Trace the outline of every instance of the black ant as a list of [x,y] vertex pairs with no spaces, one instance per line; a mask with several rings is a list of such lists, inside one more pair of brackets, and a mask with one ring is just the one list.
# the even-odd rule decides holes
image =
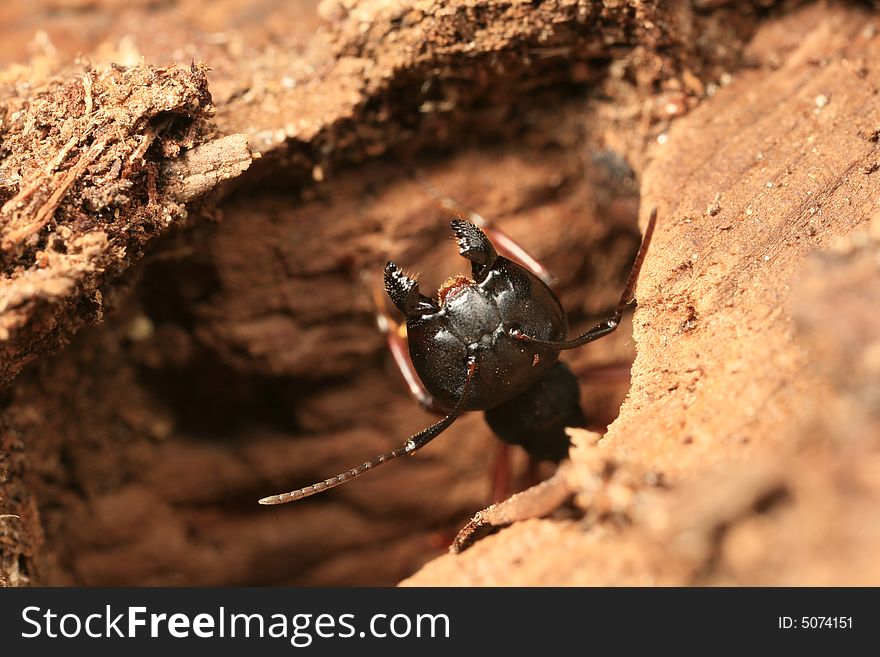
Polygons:
[[[414,396],[425,408],[446,413],[440,421],[410,437],[401,447],[319,483],[259,500],[260,504],[271,505],[295,501],[341,485],[390,460],[416,452],[449,427],[464,411],[485,410],[487,423],[504,442],[522,446],[533,459],[559,461],[566,457],[570,444],[564,427],[584,425],[577,378],[558,360],[560,351],[576,348],[608,335],[618,327],[624,309],[630,301],[656,225],[657,212],[654,208],[622,294],[611,316],[581,335],[567,340],[567,316],[548,283],[546,272],[500,232],[496,239],[506,252],[529,265],[529,269],[500,254],[478,225],[461,219],[450,221],[462,256],[471,262],[472,277],[454,276],[442,284],[436,300],[420,294],[418,282],[404,274],[394,262],[389,261],[384,268],[384,287],[393,304],[406,316],[406,338],[391,329],[380,314],[380,327],[385,330],[391,350]],[[409,360],[403,346],[408,337]]]

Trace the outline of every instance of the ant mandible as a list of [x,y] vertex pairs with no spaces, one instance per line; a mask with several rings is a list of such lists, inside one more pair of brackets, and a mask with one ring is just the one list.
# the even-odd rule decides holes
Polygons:
[[[563,428],[583,422],[577,378],[558,360],[560,351],[579,347],[614,332],[631,298],[656,225],[656,207],[650,216],[645,233],[622,294],[611,316],[577,337],[567,340],[567,318],[559,301],[546,282],[548,276],[536,263],[531,270],[501,255],[483,231],[475,224],[458,218],[450,222],[462,256],[471,262],[472,277],[454,276],[441,285],[436,300],[422,295],[417,281],[404,274],[392,260],[384,268],[384,286],[389,298],[405,317],[411,362],[404,355],[399,341],[389,340],[395,357],[413,393],[425,408],[447,412],[440,421],[410,437],[401,447],[323,481],[294,491],[264,497],[259,504],[272,505],[291,502],[337,487],[390,460],[416,452],[449,427],[464,411],[483,410],[490,428],[505,442],[520,445],[535,459],[559,461],[566,457],[570,442]],[[521,250],[505,240],[505,251],[520,254]],[[422,383],[407,369],[410,362]]]

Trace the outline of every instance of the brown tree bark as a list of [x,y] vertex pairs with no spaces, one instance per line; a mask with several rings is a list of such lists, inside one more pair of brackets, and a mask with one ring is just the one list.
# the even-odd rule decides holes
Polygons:
[[[370,284],[389,257],[422,273],[426,290],[462,266],[448,238],[445,215],[412,173],[490,218],[550,268],[575,329],[588,326],[615,302],[638,241],[637,216],[657,205],[662,219],[638,291],[634,325],[565,358],[581,378],[585,407],[598,426],[621,414],[605,435],[578,433],[571,461],[546,485],[479,517],[464,550],[435,560],[407,581],[421,584],[874,583],[876,544],[876,316],[854,297],[875,295],[877,128],[874,14],[859,6],[612,2],[324,2],[320,4],[220,2],[118,7],[108,0],[87,3],[65,22],[48,9],[6,6],[7,24],[40,29],[29,50],[11,37],[0,54],[0,237],[3,241],[0,305],[0,376],[5,385],[0,422],[0,581],[9,584],[388,584],[404,579],[438,555],[487,499],[494,437],[477,414],[467,415],[422,453],[312,500],[269,510],[255,504],[261,496],[324,478],[396,446],[434,419],[410,401],[374,327]],[[631,379],[596,374],[624,370],[635,355]]]

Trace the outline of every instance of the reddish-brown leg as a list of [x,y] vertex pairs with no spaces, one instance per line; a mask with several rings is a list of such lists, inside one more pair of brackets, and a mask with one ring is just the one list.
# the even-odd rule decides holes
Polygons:
[[510,459],[510,446],[506,443],[499,440],[497,443],[496,453],[491,475],[491,496],[490,503],[494,504],[502,501],[506,499],[513,493],[512,486],[512,469]]
[[452,213],[457,217],[471,222],[483,230],[492,242],[499,254],[520,264],[528,269],[542,280],[549,286],[553,285],[555,281],[548,271],[521,246],[502,231],[492,226],[490,222],[475,211],[462,205],[454,199],[445,195],[424,178],[420,176],[419,180],[429,193],[436,199],[440,206]]
[[541,472],[541,461],[531,457],[529,457],[526,471],[524,476],[525,480],[525,487],[529,488],[538,484],[542,481]]
[[397,368],[400,372],[412,397],[425,409],[437,415],[444,415],[445,411],[436,401],[424,387],[412,363],[409,353],[406,330],[406,325],[398,322],[388,314],[384,301],[384,292],[378,282],[372,281],[370,285],[375,309],[377,326],[385,338],[387,347]]

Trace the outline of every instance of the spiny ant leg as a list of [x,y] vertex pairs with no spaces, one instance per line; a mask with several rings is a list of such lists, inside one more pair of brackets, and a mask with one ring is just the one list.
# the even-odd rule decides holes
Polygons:
[[376,323],[385,338],[386,345],[412,396],[425,410],[442,416],[446,412],[427,390],[422,383],[416,372],[409,353],[406,328],[405,324],[397,323],[385,310],[385,303],[381,288],[372,276],[364,276],[370,288],[376,315]]
[[603,337],[613,332],[618,327],[624,310],[631,300],[638,277],[656,226],[657,210],[653,208],[641,245],[619,301],[611,316],[588,331],[570,340],[558,342],[540,340],[524,334],[516,328],[512,328],[509,332],[512,337],[526,343],[558,350],[564,350],[576,348]]
[[470,522],[462,528],[450,547],[450,551],[454,554],[460,553],[496,529],[510,524],[514,522],[538,518],[551,514],[576,493],[579,487],[572,483],[573,479],[571,463],[567,462],[561,465],[550,478],[520,493],[516,494],[477,513]]
[[473,380],[477,370],[477,365],[475,359],[469,359],[464,387],[460,397],[450,412],[441,420],[411,437],[402,447],[378,456],[350,470],[309,486],[289,492],[273,495],[260,499],[259,503],[265,505],[275,505],[296,501],[339,486],[364,474],[368,471],[398,457],[416,452],[445,430],[464,412],[471,390]]
[[458,202],[442,193],[421,174],[417,171],[416,175],[419,181],[432,196],[437,200],[441,207],[450,211],[460,218],[464,219],[480,228],[486,233],[501,255],[517,262],[525,267],[541,279],[547,286],[552,286],[556,282],[548,271],[519,244],[499,229],[492,226],[489,221],[475,211],[462,205]]

